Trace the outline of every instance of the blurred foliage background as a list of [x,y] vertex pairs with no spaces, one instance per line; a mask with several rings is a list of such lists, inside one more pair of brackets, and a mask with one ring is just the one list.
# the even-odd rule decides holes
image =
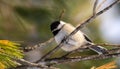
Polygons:
[[[50,27],[49,27],[51,23],[59,18],[60,14],[63,9],[65,10],[64,16],[62,18],[63,21],[73,24],[75,26],[82,22],[83,21],[91,15],[92,11],[93,4],[93,0],[0,0],[0,39],[4,39],[21,42],[22,41],[23,46],[31,46],[40,42],[43,42],[47,40],[52,37],[53,37],[52,33],[50,31]],[[74,69],[72,68],[79,69],[90,69],[90,67],[95,66],[99,66],[109,61],[111,61],[111,59],[107,59],[102,60],[86,61],[72,63],[66,64],[57,65],[57,67],[59,67],[62,69]],[[100,43],[105,41],[101,39],[101,36],[99,30],[99,23],[100,23],[99,19],[97,19],[93,21],[94,22],[89,24],[84,28],[82,30],[96,43]],[[86,55],[93,53],[96,54],[93,52],[87,52]],[[47,51],[48,49],[49,48],[45,49]],[[53,45],[55,44],[50,44]]]

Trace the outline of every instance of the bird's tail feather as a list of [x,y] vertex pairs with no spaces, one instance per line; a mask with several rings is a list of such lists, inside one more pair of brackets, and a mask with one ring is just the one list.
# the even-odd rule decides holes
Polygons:
[[107,54],[108,53],[107,49],[101,46],[93,45],[89,46],[90,49],[98,53],[99,54]]

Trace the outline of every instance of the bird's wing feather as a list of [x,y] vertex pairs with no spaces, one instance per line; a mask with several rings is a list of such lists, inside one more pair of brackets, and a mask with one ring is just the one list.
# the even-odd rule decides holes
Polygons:
[[84,34],[85,39],[90,42],[92,42],[92,39],[91,41],[89,37],[88,39],[88,36]]

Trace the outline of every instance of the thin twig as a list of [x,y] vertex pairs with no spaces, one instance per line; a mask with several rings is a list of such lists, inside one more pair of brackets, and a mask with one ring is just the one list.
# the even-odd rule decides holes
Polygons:
[[61,12],[59,18],[59,22],[63,16],[65,12],[65,10],[64,8]]
[[100,9],[101,7],[107,0],[103,0],[98,6],[96,9],[96,11]]
[[38,47],[42,47],[45,46],[54,41],[54,38],[50,38],[50,39],[42,43],[37,44],[31,47],[26,47],[22,50],[29,52],[27,51],[31,51],[38,48]]
[[120,48],[115,48],[108,50],[109,54],[116,53],[120,53]]
[[[103,46],[110,46],[115,47],[114,49],[110,50],[109,49],[109,53],[112,53],[120,49],[120,48],[115,48],[118,47],[120,47],[120,45],[116,44],[110,44],[106,43],[102,43],[100,44],[96,44],[94,45]],[[62,58],[66,57],[65,58],[72,53],[77,52],[81,52],[90,50],[88,49],[90,48],[86,48],[89,46],[84,47],[86,46],[82,46],[85,48],[80,48],[73,51],[67,53],[60,58],[64,57]],[[90,44],[90,46],[91,46],[91,45]]]
[[119,3],[120,1],[120,0],[117,0],[110,5],[99,12],[98,13],[97,12],[95,16],[93,15],[82,23],[81,24],[81,25],[76,28],[72,33],[62,40],[60,44],[58,45],[53,49],[43,56],[40,60],[36,61],[36,63],[40,62],[41,61],[45,61],[43,60],[49,57],[49,56],[61,47],[62,47],[63,44],[66,40],[68,38],[75,34],[77,32],[87,24],[89,23],[98,16],[105,12],[114,6],[114,5]]
[[[50,62],[52,65],[52,63],[57,64],[65,63],[72,62],[76,62],[88,60],[94,60],[103,59],[116,57],[120,56],[120,53],[115,53],[115,54],[101,55],[95,55],[84,57],[80,57],[70,58],[58,59],[54,59],[53,61],[53,58]],[[46,60],[46,62],[48,61],[50,60]]]
[[113,44],[103,43],[99,43],[95,45],[105,46],[109,46],[116,47],[120,47],[120,45],[118,44]]
[[[96,55],[88,56],[84,57],[86,56],[82,57],[80,56],[76,57],[72,57],[60,58],[54,58],[45,60],[45,62],[48,62],[48,64],[59,64],[63,63],[76,62],[88,60],[96,60],[101,59],[112,58],[120,56],[120,48],[118,49],[119,48],[114,48],[116,49],[112,49],[108,51],[112,53],[110,54]],[[118,53],[113,53],[113,52],[117,52]]]
[[97,14],[96,13],[96,9],[98,2],[98,0],[95,0],[93,7],[93,15]]
[[27,61],[23,59],[16,59],[19,61],[25,63],[22,65],[31,66],[44,68],[48,68],[49,67],[41,64],[35,63],[34,63]]
[[60,69],[52,66],[48,66],[41,63],[42,64],[38,63],[33,63],[23,59],[15,59],[21,63],[25,63],[19,66],[26,67],[26,66],[29,67],[39,67],[43,69]]

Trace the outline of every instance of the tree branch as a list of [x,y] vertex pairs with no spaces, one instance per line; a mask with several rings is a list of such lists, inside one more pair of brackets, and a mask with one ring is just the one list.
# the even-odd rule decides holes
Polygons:
[[[113,51],[109,50],[109,53],[112,53],[116,51],[116,50],[120,49],[119,46],[120,48],[120,45],[116,44],[112,44],[104,43],[98,43],[100,44],[96,44],[94,45],[101,46],[108,46],[115,47],[115,49],[113,49],[111,50]],[[69,52],[62,56],[62,57],[66,57],[72,53],[79,52],[89,51],[90,49],[89,50],[88,46],[82,46],[85,48],[80,48],[73,51]],[[117,46],[119,48],[116,48]]]
[[23,48],[23,50],[29,52],[27,51],[31,51],[38,48],[38,47],[42,47],[45,46],[54,41],[54,38],[50,38],[50,39],[42,43],[37,44],[31,47],[27,47]]
[[44,66],[43,64],[38,64],[27,61],[23,59],[16,59],[19,61],[25,64],[22,65],[24,65],[28,66],[26,65],[31,66],[44,68],[48,68],[48,66]]
[[[47,64],[51,64],[49,65],[54,64],[58,64],[65,63],[76,62],[88,60],[92,60],[105,59],[110,58],[119,57],[120,55],[120,48],[114,48],[116,49],[112,49],[108,51],[112,53],[110,54],[96,55],[87,56],[81,57],[83,56],[73,57],[59,58],[46,59],[45,62],[47,62]],[[113,53],[113,52],[117,52],[118,53]]]
[[[76,62],[88,60],[96,60],[101,59],[112,58],[120,56],[120,48],[113,48],[115,49],[108,50],[109,54],[97,55],[84,56],[82,57],[83,56],[73,57],[62,57],[58,58],[46,59],[45,61],[38,63],[34,63],[27,61],[23,59],[16,59],[14,60],[19,61],[20,65],[22,62],[22,66],[36,67],[38,67],[48,69],[59,69],[55,67],[50,66],[52,65],[55,64],[53,65],[65,63]],[[85,49],[87,49],[86,47]]]
[[44,63],[34,63],[27,61],[23,59],[14,59],[16,60],[21,64],[22,62],[22,65],[20,65],[18,66],[27,67],[25,66],[30,67],[38,67],[44,69],[60,69],[52,66],[47,67],[49,66],[44,65]]

